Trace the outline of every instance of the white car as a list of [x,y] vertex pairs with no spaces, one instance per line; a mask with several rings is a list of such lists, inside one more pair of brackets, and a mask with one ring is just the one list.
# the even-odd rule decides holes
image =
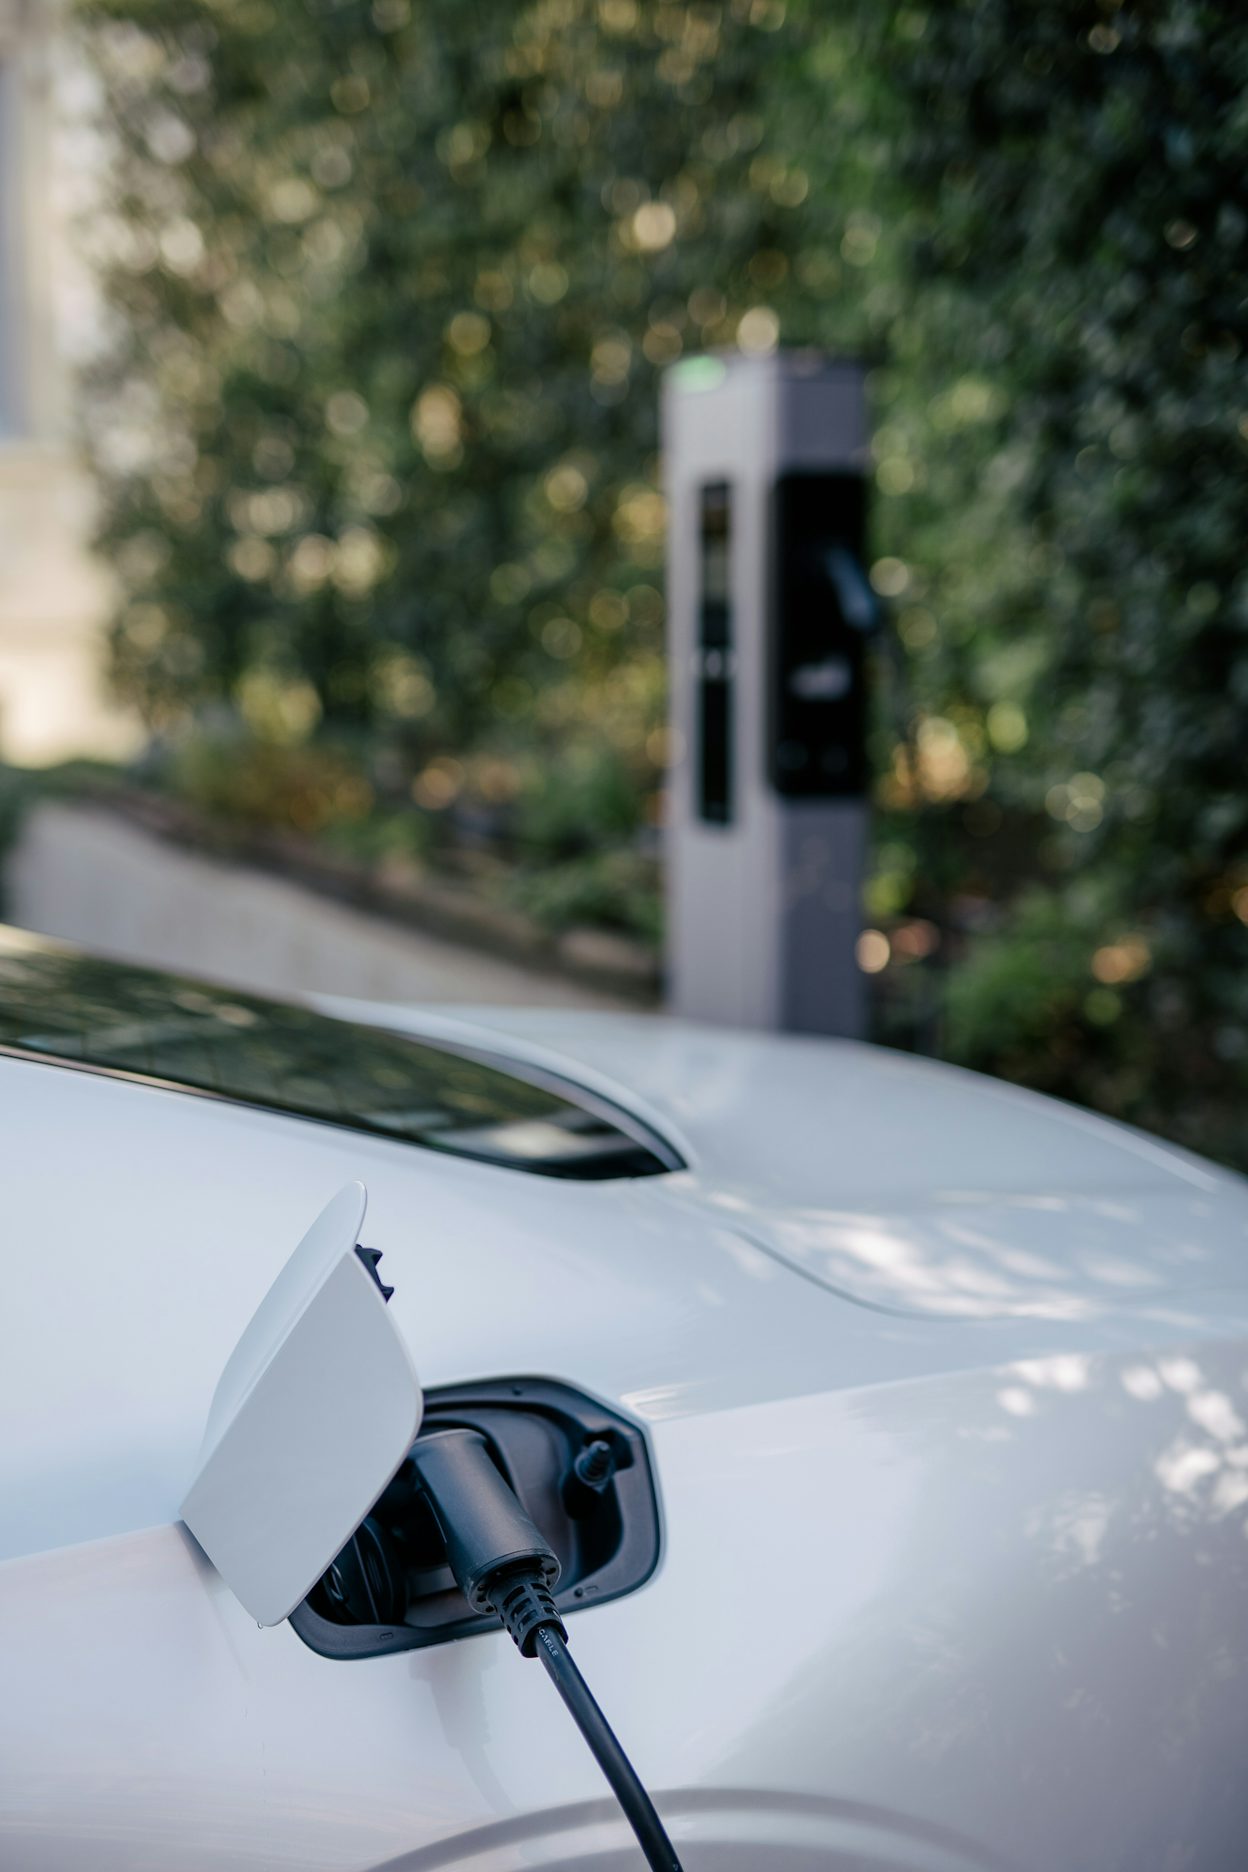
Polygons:
[[970,1872],[984,1868],[1231,1871],[1248,1856],[1248,1185],[1222,1169],[1092,1116],[919,1059],[849,1044],[731,1034],[644,1017],[287,1005],[107,963],[10,931],[0,939],[5,1248],[0,1303],[0,1865],[8,1872],[506,1872],[643,1865],[633,1829],[544,1672],[518,1655],[486,1599],[466,1602],[428,1451],[486,1450],[492,1481],[558,1558],[552,1613],[688,1872]]

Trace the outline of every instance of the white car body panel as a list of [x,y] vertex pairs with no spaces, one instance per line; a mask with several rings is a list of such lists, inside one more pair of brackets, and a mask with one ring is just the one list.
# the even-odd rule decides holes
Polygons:
[[688,1157],[686,1172],[628,1183],[555,1183],[317,1124],[34,1063],[0,1060],[8,1285],[0,1375],[0,1865],[26,1872],[252,1872],[284,1865],[306,1872],[509,1872],[554,1866],[625,1872],[637,1850],[550,1687],[500,1633],[362,1662],[320,1658],[288,1626],[259,1630],[176,1518],[229,1350],[305,1227],[338,1187],[357,1176],[370,1190],[368,1235],[397,1291],[389,1307],[426,1385],[524,1373],[562,1378],[635,1417],[649,1436],[664,1518],[661,1565],[643,1589],[570,1620],[573,1650],[668,1820],[689,1872],[824,1868],[1224,1868],[1239,1864],[1248,1803],[1241,1763],[1248,1722],[1248,1184],[1134,1134],[941,1068],[860,1049],[588,1016],[431,1016],[374,1010],[372,1017],[558,1066],[651,1119]]

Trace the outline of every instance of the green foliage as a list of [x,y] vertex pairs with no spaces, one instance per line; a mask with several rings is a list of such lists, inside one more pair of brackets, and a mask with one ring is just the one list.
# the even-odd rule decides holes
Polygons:
[[23,818],[31,803],[32,785],[30,777],[23,771],[0,766],[0,916],[4,911],[4,871],[6,862],[20,834]]
[[492,9],[391,0],[276,6],[269,0],[96,0],[89,33],[120,142],[113,215],[98,230],[121,341],[95,382],[95,453],[106,491],[102,540],[126,587],[112,636],[116,682],[158,725],[211,702],[284,707],[293,722],[365,725],[417,759],[530,716],[571,667],[594,676],[660,653],[663,506],[655,488],[656,372],[686,348],[727,341],[775,342],[765,284],[786,274],[806,179],[771,148],[762,108],[784,7],[767,0],[731,8],[556,0]]
[[517,905],[552,931],[587,925],[616,930],[654,944],[659,941],[663,924],[656,863],[635,850],[622,849],[584,855],[518,873],[510,893]]
[[517,837],[527,857],[557,859],[582,851],[589,837],[627,844],[641,828],[643,801],[635,768],[607,741],[574,743],[553,759],[534,766],[531,783],[518,798],[515,817]]
[[1104,991],[1089,987],[1089,963],[1101,907],[1089,905],[1078,923],[1052,894],[1032,889],[1016,902],[1008,931],[983,935],[973,947],[973,964],[953,972],[945,1002],[947,1047],[954,1058],[970,1061],[993,1054],[1003,1061],[1017,1061],[1026,1077],[1029,1065],[1049,1054],[1058,1059],[1085,1041],[1081,1023],[1102,1024],[1113,1003],[1093,998]]
[[256,738],[237,729],[224,728],[189,736],[175,751],[165,780],[180,797],[211,818],[248,830],[272,829],[317,835],[365,821],[373,806],[374,792],[359,761],[343,750],[324,746],[286,746]]
[[[1242,548],[1248,469],[1248,218],[1241,201],[1248,133],[1248,24],[1239,10],[1198,0],[1139,0],[1113,10],[1084,0],[968,0],[956,6],[893,11],[877,44],[906,127],[896,150],[911,203],[908,264],[932,318],[932,355],[962,373],[943,414],[939,398],[913,426],[931,444],[972,385],[981,409],[940,496],[948,531],[940,540],[920,518],[904,549],[913,577],[926,586],[914,689],[930,709],[941,672],[965,714],[961,724],[972,762],[987,756],[972,819],[981,833],[1019,802],[1045,814],[1052,829],[1030,854],[1041,889],[1006,900],[995,935],[975,940],[951,977],[946,1044],[959,1057],[1107,1108],[1245,1164],[1248,1160],[1248,794],[1244,772],[1248,694],[1248,573]],[[978,865],[965,815],[941,831],[963,891]],[[977,578],[974,553],[985,513],[997,530],[984,555],[992,583]]]
[[618,930],[657,944],[661,934],[660,883],[656,858],[640,848],[648,799],[640,782],[642,764],[605,738],[573,742],[530,766],[527,781],[517,796],[511,822],[519,865],[510,893],[516,904],[553,932],[582,924]]

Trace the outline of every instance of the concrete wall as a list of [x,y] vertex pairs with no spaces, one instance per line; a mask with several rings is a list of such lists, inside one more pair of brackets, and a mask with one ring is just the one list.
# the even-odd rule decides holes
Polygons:
[[6,867],[4,920],[120,957],[278,995],[315,990],[381,1000],[603,1008],[619,1005],[609,996],[552,974],[490,956],[341,906],[296,884],[184,851],[99,810],[45,802],[29,815]]

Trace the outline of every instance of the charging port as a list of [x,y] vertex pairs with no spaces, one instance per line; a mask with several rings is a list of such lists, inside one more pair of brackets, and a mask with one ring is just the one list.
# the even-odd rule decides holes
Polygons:
[[[421,1439],[455,1427],[475,1431],[484,1439],[488,1455],[559,1559],[560,1576],[553,1600],[562,1615],[633,1592],[649,1577],[658,1561],[659,1531],[656,1495],[645,1439],[633,1424],[569,1387],[550,1380],[519,1378],[427,1391]],[[289,1620],[308,1647],[328,1658],[361,1658],[446,1642],[473,1633],[499,1629],[495,1618],[474,1613],[456,1585],[436,1519],[416,1484],[410,1457],[347,1547]]]

